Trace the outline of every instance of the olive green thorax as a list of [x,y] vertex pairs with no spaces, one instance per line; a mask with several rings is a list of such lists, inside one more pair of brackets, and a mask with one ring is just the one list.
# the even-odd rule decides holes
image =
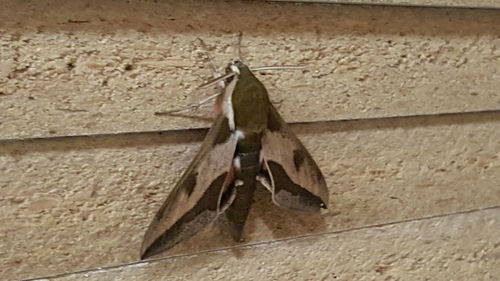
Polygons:
[[259,135],[266,129],[269,107],[269,99],[267,91],[263,85],[253,74],[247,66],[240,62],[234,62],[240,72],[236,85],[232,94],[232,104],[234,113],[234,117],[236,129],[242,131],[245,136],[252,137],[252,135]]

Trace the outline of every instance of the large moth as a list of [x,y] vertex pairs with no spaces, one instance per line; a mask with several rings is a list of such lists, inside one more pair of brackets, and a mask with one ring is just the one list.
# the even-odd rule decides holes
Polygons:
[[235,61],[226,68],[226,74],[221,77],[223,91],[218,101],[221,106],[221,110],[204,140],[198,153],[157,213],[146,231],[141,251],[141,259],[147,258],[172,247],[184,239],[192,236],[205,226],[219,217],[225,217],[231,236],[237,241],[241,241],[244,226],[258,181],[270,191],[273,202],[277,205],[289,209],[307,212],[319,212],[321,208],[327,208],[328,192],[323,175],[309,153],[280,116],[270,101],[266,89],[246,65],[239,61]]

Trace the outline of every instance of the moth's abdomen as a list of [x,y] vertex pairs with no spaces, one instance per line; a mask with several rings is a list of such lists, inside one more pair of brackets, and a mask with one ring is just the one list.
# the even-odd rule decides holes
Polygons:
[[256,186],[256,177],[260,170],[260,150],[250,152],[236,152],[235,161],[236,174],[233,188],[236,190],[236,197],[229,208],[226,211],[226,217],[228,221],[229,229],[232,236],[235,241],[241,241],[242,234],[244,227],[251,205],[253,202],[253,198]]

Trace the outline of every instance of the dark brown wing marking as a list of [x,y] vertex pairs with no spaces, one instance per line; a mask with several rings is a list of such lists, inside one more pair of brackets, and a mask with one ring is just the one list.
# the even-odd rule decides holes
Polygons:
[[280,116],[274,107],[270,105],[268,120],[268,128],[264,133],[262,139],[262,157],[269,168],[269,177],[272,177],[274,182],[274,201],[281,206],[291,209],[302,211],[319,211],[321,207],[326,208],[328,201],[328,192],[324,178],[319,168],[303,145]]

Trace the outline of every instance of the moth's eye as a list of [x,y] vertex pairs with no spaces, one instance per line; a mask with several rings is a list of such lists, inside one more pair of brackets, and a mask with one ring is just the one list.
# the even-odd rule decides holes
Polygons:
[[234,76],[232,76],[226,79],[226,83],[230,83],[234,78]]

